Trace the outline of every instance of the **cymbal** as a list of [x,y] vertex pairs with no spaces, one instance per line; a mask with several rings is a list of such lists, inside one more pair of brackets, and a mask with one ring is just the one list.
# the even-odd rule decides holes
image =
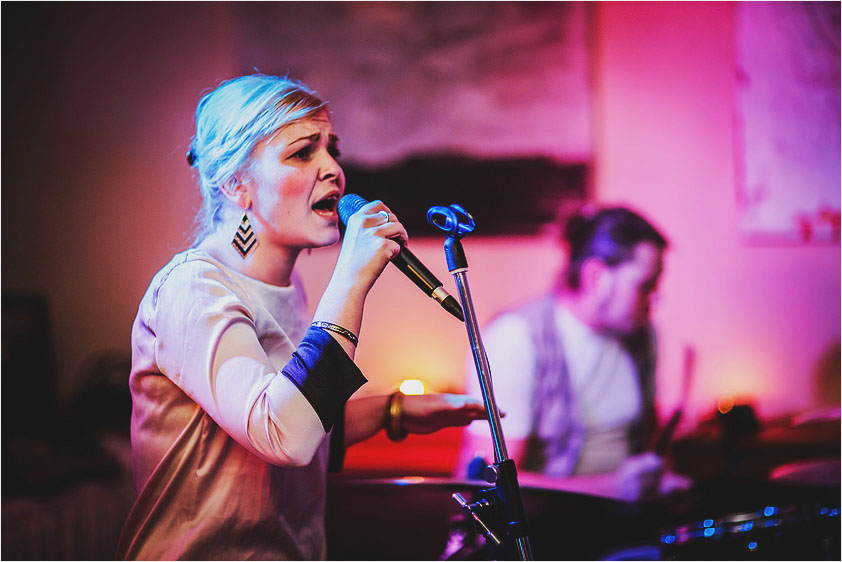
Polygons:
[[823,458],[793,462],[781,465],[773,469],[770,474],[770,480],[777,482],[805,485],[826,486],[839,486],[842,464],[838,458]]

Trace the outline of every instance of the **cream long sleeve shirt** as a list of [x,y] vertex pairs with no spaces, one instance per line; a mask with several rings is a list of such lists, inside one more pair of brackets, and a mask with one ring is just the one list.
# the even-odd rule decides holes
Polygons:
[[133,399],[132,430],[133,468],[138,497],[126,523],[117,553],[119,557],[143,559],[320,559],[325,557],[324,516],[328,439],[324,439],[336,421],[341,425],[345,400],[366,381],[349,357],[329,335],[308,325],[303,294],[297,282],[287,288],[269,285],[232,271],[200,250],[192,249],[177,255],[156,275],[141,302],[132,331],[133,362],[129,383]]

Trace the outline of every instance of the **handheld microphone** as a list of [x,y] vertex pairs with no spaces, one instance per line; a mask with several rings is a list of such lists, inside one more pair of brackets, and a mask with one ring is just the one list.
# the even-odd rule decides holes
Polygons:
[[[392,261],[411,281],[429,296],[438,302],[446,310],[464,323],[464,317],[461,307],[454,297],[449,294],[443,287],[441,282],[420,262],[417,257],[401,244],[400,252]],[[349,218],[362,207],[368,203],[364,198],[355,194],[346,194],[338,201],[337,210],[340,219],[345,226]]]

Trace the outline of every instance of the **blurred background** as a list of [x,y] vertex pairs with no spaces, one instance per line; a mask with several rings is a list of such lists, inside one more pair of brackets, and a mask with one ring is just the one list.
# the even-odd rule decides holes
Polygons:
[[[473,297],[481,325],[502,310],[550,288],[562,262],[555,219],[574,200],[630,205],[660,227],[671,240],[654,321],[659,332],[658,403],[662,419],[684,406],[675,450],[678,467],[716,472],[710,425],[735,410],[731,423],[752,429],[765,447],[749,473],[766,477],[772,467],[810,457],[839,457],[840,343],[840,19],[839,3],[598,3],[249,3],[4,3],[2,10],[2,286],[3,556],[18,558],[108,558],[108,542],[121,526],[133,492],[126,478],[131,325],[141,297],[155,272],[188,244],[200,198],[193,170],[185,163],[197,100],[221,81],[245,73],[287,74],[313,87],[330,103],[350,191],[384,199],[409,226],[412,251],[456,294],[437,232],[423,223],[427,206],[460,203],[477,218],[477,233],[465,241]],[[428,392],[461,392],[468,349],[466,330],[389,267],[369,296],[357,359],[369,382],[360,393],[384,393],[417,378]],[[461,434],[454,430],[392,444],[381,435],[348,451],[347,470],[366,475],[450,474]],[[298,265],[314,308],[336,260],[337,247],[302,255]],[[87,513],[101,534],[79,533],[61,543],[36,538],[60,535],[74,515],[61,510],[93,496],[114,505]],[[683,401],[686,349],[695,352],[695,368]]]

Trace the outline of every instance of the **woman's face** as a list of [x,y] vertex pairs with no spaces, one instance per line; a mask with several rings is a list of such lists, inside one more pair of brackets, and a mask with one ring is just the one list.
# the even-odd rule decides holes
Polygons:
[[280,129],[274,136],[257,144],[253,153],[251,171],[244,184],[250,196],[255,229],[261,244],[267,243],[280,247],[299,249],[331,245],[338,241],[338,216],[336,210],[337,202],[344,192],[345,184],[344,174],[336,159],[339,155],[338,138],[333,132],[330,122],[324,111],[311,118],[293,123]]

